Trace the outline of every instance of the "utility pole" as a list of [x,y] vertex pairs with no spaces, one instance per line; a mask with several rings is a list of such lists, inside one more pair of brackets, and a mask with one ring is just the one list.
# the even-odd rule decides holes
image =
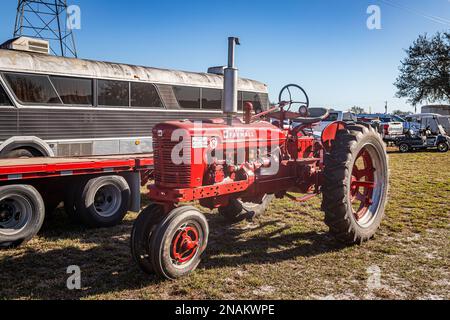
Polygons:
[[385,114],[388,114],[388,101],[385,101]]
[[73,30],[68,27],[67,0],[18,0],[16,19],[14,30],[14,38],[25,36],[49,41],[50,45],[50,52],[55,55],[69,57],[77,57],[77,53]]

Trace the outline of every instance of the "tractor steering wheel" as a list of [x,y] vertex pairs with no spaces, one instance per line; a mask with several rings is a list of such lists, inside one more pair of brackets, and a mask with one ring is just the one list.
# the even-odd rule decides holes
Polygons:
[[[302,114],[303,117],[305,112],[307,113],[307,109],[309,109],[310,102],[308,96],[306,92],[303,88],[298,85],[294,84],[289,84],[282,89],[279,95],[279,102],[280,104],[284,103],[289,112],[294,105],[298,105],[298,113]],[[297,113],[297,110],[293,111]]]

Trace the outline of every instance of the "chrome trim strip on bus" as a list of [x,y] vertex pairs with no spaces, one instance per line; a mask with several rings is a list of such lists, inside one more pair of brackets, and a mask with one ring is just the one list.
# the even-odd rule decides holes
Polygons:
[[88,107],[66,106],[57,105],[53,106],[43,105],[25,105],[17,104],[18,109],[34,109],[57,110],[64,110],[68,111],[72,110],[95,111],[121,111],[144,112],[165,112],[188,113],[199,113],[222,114],[221,110],[192,109],[176,109],[154,108],[141,108],[119,107],[96,107],[92,106]]
[[105,141],[113,141],[111,140],[118,141],[128,141],[149,140],[154,138],[150,136],[151,137],[120,137],[100,138],[95,138],[89,139],[91,138],[81,139],[61,139],[45,140],[46,143],[50,144],[71,143],[76,143],[91,142],[100,141],[98,142]]

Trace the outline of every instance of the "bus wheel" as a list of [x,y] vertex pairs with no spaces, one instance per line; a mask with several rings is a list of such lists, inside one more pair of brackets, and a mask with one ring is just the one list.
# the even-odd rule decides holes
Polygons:
[[26,149],[18,149],[8,152],[5,157],[5,158],[12,159],[19,159],[33,158],[34,156],[32,152]]
[[201,257],[207,246],[209,231],[208,223],[204,215],[195,208],[190,206],[185,206],[174,209],[161,222],[156,225],[150,240],[150,250],[149,255],[153,266],[153,270],[158,276],[168,279],[177,279],[188,275],[194,271],[200,263]]
[[128,211],[131,199],[131,191],[129,185],[123,177],[119,176],[104,176],[89,180],[82,189],[81,193],[75,194],[76,199],[74,208],[75,213],[86,226],[95,228],[110,227],[120,224]]
[[40,194],[34,187],[25,185],[12,185],[8,186],[0,187],[0,247],[17,247],[27,242],[37,234],[41,228],[45,217],[45,207],[44,202]]

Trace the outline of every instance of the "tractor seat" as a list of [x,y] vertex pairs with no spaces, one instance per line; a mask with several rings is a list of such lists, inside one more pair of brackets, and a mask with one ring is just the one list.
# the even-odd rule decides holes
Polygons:
[[325,108],[309,108],[308,111],[308,117],[300,117],[295,119],[294,122],[296,123],[300,123],[305,125],[317,123],[322,121],[329,116],[329,110]]

